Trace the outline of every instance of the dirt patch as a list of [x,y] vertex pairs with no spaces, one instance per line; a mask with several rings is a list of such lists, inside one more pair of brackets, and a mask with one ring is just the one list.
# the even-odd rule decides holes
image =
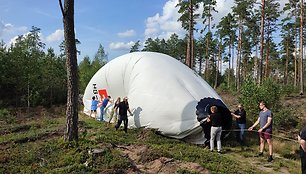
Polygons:
[[[185,162],[164,157],[148,157],[152,154],[150,154],[150,149],[145,145],[132,145],[128,146],[122,146],[118,147],[121,149],[123,155],[133,161],[137,169],[136,171],[140,171],[142,173],[156,174],[157,173],[177,173],[179,170],[184,171],[195,172],[203,174],[208,174],[212,173],[209,170],[205,169],[199,164],[197,163]],[[134,173],[134,170],[133,172],[131,171],[130,173]]]
[[261,171],[260,173],[265,173],[284,174],[290,174],[290,173],[286,167],[279,166],[279,168],[275,168],[275,164],[273,164],[279,162],[277,161],[281,161],[288,160],[278,155],[280,154],[274,153],[273,156],[274,160],[271,162],[267,162],[267,156],[262,157],[256,156],[258,155],[250,156],[248,155],[247,157],[241,154],[242,151],[236,150],[232,150],[234,151],[227,151],[227,153],[223,155],[228,155],[232,157],[230,158],[234,158],[242,164],[244,163],[247,164],[251,164],[249,165],[257,169]]

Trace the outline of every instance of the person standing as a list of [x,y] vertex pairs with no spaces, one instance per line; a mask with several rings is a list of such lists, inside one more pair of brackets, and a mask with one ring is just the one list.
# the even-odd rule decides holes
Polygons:
[[272,113],[267,107],[265,102],[261,101],[259,104],[259,107],[261,110],[259,114],[259,116],[257,120],[248,130],[253,130],[254,127],[258,124],[260,124],[260,129],[258,130],[260,138],[260,145],[259,152],[259,156],[263,156],[264,147],[265,145],[265,141],[267,141],[269,148],[269,156],[267,161],[270,162],[274,161],[273,160],[273,156],[272,158],[273,152],[272,133]]
[[116,123],[115,127],[117,131],[120,126],[123,120],[124,126],[124,131],[127,133],[128,120],[127,115],[127,111],[129,112],[131,116],[133,115],[130,110],[129,108],[128,99],[129,98],[125,97],[122,102],[119,103],[117,108],[116,109],[116,113],[119,108],[119,118],[117,124]]
[[210,147],[210,151],[213,151],[214,149],[214,142],[216,138],[217,144],[217,149],[218,153],[221,153],[221,142],[222,124],[222,116],[218,111],[217,107],[215,106],[211,106],[210,111],[211,109],[211,114],[209,116],[207,120],[207,122],[211,122],[211,132]]
[[111,98],[111,96],[106,97],[108,98],[104,98],[100,107],[100,117],[99,121],[104,121],[104,117],[105,109],[107,105]]
[[242,145],[243,147],[244,143],[244,134],[246,126],[246,110],[245,112],[244,108],[242,104],[239,104],[238,107],[238,109],[233,113],[230,114],[234,117],[235,117],[236,121],[236,128],[241,130],[239,131],[241,132],[237,132],[237,139],[241,146]]
[[118,97],[114,104],[114,107],[112,109],[109,120],[109,123],[111,123],[111,121],[115,114],[115,121],[114,121],[116,124],[117,120],[117,114],[116,110],[118,106],[121,101],[121,99],[122,98]]
[[96,118],[97,108],[97,106],[99,102],[98,99],[97,101],[94,95],[92,98],[91,108],[90,117],[91,117],[93,113],[93,117]]
[[300,147],[300,152],[301,164],[302,174],[306,174],[306,125],[300,132],[300,134],[298,136],[298,140]]

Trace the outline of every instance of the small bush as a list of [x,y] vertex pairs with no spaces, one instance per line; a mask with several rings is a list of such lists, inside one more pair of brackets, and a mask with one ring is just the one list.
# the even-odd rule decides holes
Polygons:
[[293,94],[291,93],[298,93],[298,89],[292,85],[282,85],[280,91],[281,89],[281,95],[284,96],[289,96]]
[[298,124],[298,121],[296,117],[294,116],[292,111],[288,109],[282,109],[278,112],[275,112],[273,118],[273,124],[278,128],[286,130],[291,128],[295,128]]
[[0,120],[3,121],[4,121],[9,124],[14,123],[16,118],[6,109],[0,109]]
[[241,94],[238,99],[240,103],[244,104],[245,108],[248,113],[248,115],[252,115],[257,118],[259,109],[258,105],[260,101],[265,101],[267,105],[267,107],[274,113],[275,111],[276,113],[279,108],[280,102],[279,104],[280,98],[280,87],[277,83],[272,80],[269,79],[263,82],[261,86],[260,86],[253,80],[247,79],[244,83],[241,88]]

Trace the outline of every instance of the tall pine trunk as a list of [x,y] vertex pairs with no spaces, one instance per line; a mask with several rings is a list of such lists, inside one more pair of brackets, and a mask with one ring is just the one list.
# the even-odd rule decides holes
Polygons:
[[205,51],[206,49],[205,53],[206,51],[205,56],[206,54],[205,59],[205,64],[204,75],[204,79],[207,80],[208,64],[209,59],[208,56],[209,58],[208,49],[208,45],[207,47],[209,40],[208,42],[208,38],[207,37],[206,43],[206,47]]
[[219,44],[218,55],[218,59],[216,61],[216,70],[215,74],[216,72],[215,77],[214,89],[218,88],[217,87],[218,81],[218,74],[220,66],[219,65],[221,58],[221,43],[222,45],[221,40]]
[[199,73],[198,73],[201,77],[202,73],[202,60],[203,62],[202,58],[203,59],[200,55],[199,62]]
[[256,39],[255,53],[254,68],[254,73],[255,81],[258,81],[258,43]]
[[64,0],[64,9],[62,6],[61,0],[59,0],[62,12],[63,17],[64,29],[65,51],[66,55],[67,79],[67,97],[66,120],[66,129],[64,137],[65,141],[69,141],[78,140],[78,94],[79,90],[78,83],[78,76],[77,53],[75,40],[74,23],[74,0]]
[[303,76],[304,72],[303,65],[303,49],[304,51],[303,42],[303,27],[304,11],[304,0],[301,0],[300,4],[301,8],[300,17],[300,94],[303,95],[304,91]]
[[285,67],[284,80],[284,84],[287,85],[288,81],[288,69],[289,55],[289,43],[287,42],[289,42],[287,39],[286,48],[286,56]]
[[298,40],[298,36],[295,36],[295,42],[294,57],[294,87],[297,87],[298,74],[297,59],[298,59],[297,55],[298,55],[297,51],[298,45],[297,47]]
[[227,84],[229,89],[230,85],[230,81],[231,73],[231,38],[229,42],[229,46],[228,61],[229,62],[228,65],[229,65],[228,68],[228,84]]
[[193,50],[193,5],[192,0],[189,0],[189,26],[188,31],[189,29],[189,34],[187,46],[186,64],[186,65],[192,69],[193,69],[193,53],[194,55]]
[[261,16],[261,28],[260,45],[260,51],[259,68],[259,79],[258,83],[261,84],[262,82],[262,78],[263,72],[262,74],[263,66],[263,57],[264,41],[264,29],[265,13],[265,0],[262,0],[261,5],[262,5]]
[[268,20],[268,27],[267,25],[268,30],[267,34],[266,49],[266,53],[265,68],[265,78],[266,80],[269,76],[269,59],[270,43],[270,37],[269,39],[270,35],[270,31],[269,33],[270,27],[270,23]]
[[241,73],[240,69],[241,63],[241,58],[242,42],[242,31],[243,29],[242,22],[240,19],[239,30],[238,44],[237,57],[236,63],[237,61],[236,68],[236,88],[239,93],[240,89],[240,80],[241,76],[240,71]]

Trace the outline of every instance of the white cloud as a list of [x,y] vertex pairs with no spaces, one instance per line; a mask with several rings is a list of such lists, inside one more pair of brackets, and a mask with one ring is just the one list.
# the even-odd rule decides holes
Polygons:
[[234,6],[234,0],[217,0],[216,4],[216,8],[217,14],[216,11],[213,15],[214,21],[214,23],[220,23],[218,22],[222,19],[221,18],[225,16],[233,10],[230,8]]
[[53,42],[62,40],[64,36],[64,30],[59,29],[58,28],[55,32],[46,37],[46,41],[50,43]]
[[150,38],[148,37],[154,38],[156,37],[168,39],[171,34],[175,33],[181,36],[184,32],[183,28],[181,27],[181,23],[177,21],[180,15],[178,12],[178,8],[174,6],[176,6],[178,2],[178,0],[171,0],[167,1],[163,8],[162,16],[158,13],[151,17],[148,17],[146,21],[146,27],[144,35],[145,35],[145,38]]
[[[18,39],[19,36],[22,36],[22,40],[23,39],[29,35],[31,33],[29,32],[23,34],[22,35],[16,36],[15,36],[12,38],[10,40],[7,45],[10,46],[10,45],[14,45],[15,44],[17,39]],[[38,36],[41,38],[41,35]]]
[[15,35],[22,33],[25,33],[27,31],[27,27],[23,26],[19,27],[15,27],[15,26],[9,23],[4,23],[2,20],[0,23],[0,36],[3,37],[7,37],[7,36],[12,34]]
[[15,44],[18,37],[19,36],[14,36],[16,37],[11,38],[9,42],[7,42],[9,43],[5,45],[9,46],[14,45]]
[[131,48],[135,43],[132,41],[127,43],[121,42],[116,42],[114,43],[115,42],[109,44],[110,49],[117,50],[127,50]]
[[130,30],[126,30],[128,31],[118,33],[117,35],[120,37],[129,37],[137,35],[136,34],[136,32],[132,29]]

